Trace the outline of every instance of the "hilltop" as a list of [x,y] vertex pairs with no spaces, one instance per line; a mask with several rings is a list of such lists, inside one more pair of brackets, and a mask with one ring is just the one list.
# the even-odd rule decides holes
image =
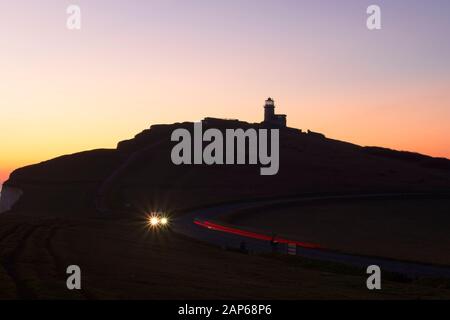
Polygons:
[[[177,166],[171,163],[171,150],[176,143],[171,141],[171,133],[178,127],[193,131],[193,123],[186,122],[164,125],[154,125],[138,134],[132,139],[119,142],[115,149],[98,149],[64,156],[15,170],[4,186],[9,188],[20,189],[23,193],[13,209],[17,211],[31,209],[36,212],[45,211],[86,212],[133,208],[156,208],[173,211],[215,203],[253,198],[276,197],[320,193],[419,192],[450,191],[450,160],[408,152],[397,151],[378,147],[363,147],[351,143],[330,139],[318,133],[285,127],[280,129],[280,167],[277,176],[259,176],[259,165],[243,165],[209,166],[205,165]],[[264,128],[265,124],[255,124],[234,120],[206,118],[202,127],[223,130],[231,128]]]

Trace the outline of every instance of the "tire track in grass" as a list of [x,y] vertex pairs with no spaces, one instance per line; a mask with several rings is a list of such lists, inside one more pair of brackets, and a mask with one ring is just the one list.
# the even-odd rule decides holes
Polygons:
[[[16,279],[12,276],[8,270],[5,265],[5,257],[8,255],[3,253],[7,250],[4,247],[10,237],[14,236],[22,226],[23,225],[16,225],[8,229],[2,229],[3,232],[0,236],[0,248],[4,249],[0,252],[0,267],[3,272],[1,273],[5,275],[7,280],[9,280],[14,287],[14,291],[13,295],[17,297],[17,284]],[[14,247],[13,251],[16,248]]]
[[[64,287],[68,290],[65,286],[67,278],[66,269],[69,265],[61,256],[58,252],[58,250],[54,243],[56,238],[63,227],[69,227],[73,225],[66,224],[62,226],[60,225],[55,225],[50,228],[48,235],[45,241],[45,248],[49,254],[55,267],[55,271],[61,281],[62,280]],[[72,293],[79,297],[90,300],[95,298],[90,294],[88,290],[82,286],[81,290],[72,291]]]
[[[32,225],[25,228],[23,235],[18,242],[14,249],[2,256],[2,265],[3,267],[14,282],[16,286],[17,294],[17,298],[22,300],[31,300],[37,298],[37,294],[29,284],[22,278],[18,269],[19,265],[20,259],[28,243],[36,231],[40,227],[37,225]],[[10,235],[14,235],[14,232],[11,232]],[[25,225],[21,225],[20,227]]]

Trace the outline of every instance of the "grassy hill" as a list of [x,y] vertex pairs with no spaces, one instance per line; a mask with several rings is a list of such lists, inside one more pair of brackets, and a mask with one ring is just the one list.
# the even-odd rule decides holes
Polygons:
[[[193,123],[177,123],[170,125],[155,125],[129,140],[119,142],[116,149],[87,151],[50,160],[14,171],[5,185],[22,189],[25,193],[14,209],[19,210],[32,209],[36,211],[79,211],[79,209],[94,210],[100,203],[104,208],[149,207],[159,207],[173,211],[208,204],[233,200],[317,193],[355,193],[378,192],[450,191],[450,160],[433,158],[423,155],[374,147],[364,147],[327,138],[320,134],[288,128],[280,130],[280,169],[278,174],[273,176],[259,176],[260,165],[227,165],[223,166],[191,165],[173,166],[170,157],[171,150],[175,143],[170,141],[170,134],[177,128],[185,128],[192,131]],[[231,120],[217,120],[204,124],[204,130],[213,127],[223,130],[227,128],[261,128],[261,124],[253,124]]]

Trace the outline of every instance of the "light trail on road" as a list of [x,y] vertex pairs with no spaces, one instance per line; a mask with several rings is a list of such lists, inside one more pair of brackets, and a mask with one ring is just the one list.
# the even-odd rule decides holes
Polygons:
[[403,194],[405,193],[391,194],[340,195],[303,197],[287,199],[277,199],[258,201],[238,202],[212,206],[198,210],[193,210],[178,217],[176,223],[172,223],[172,230],[180,234],[226,248],[234,248],[239,249],[245,237],[249,240],[245,242],[247,250],[259,253],[273,252],[272,240],[281,245],[276,252],[287,253],[287,247],[289,243],[296,244],[296,255],[313,260],[332,262],[349,265],[364,269],[371,265],[377,265],[384,270],[392,273],[401,274],[413,279],[420,277],[441,278],[450,278],[450,266],[433,265],[417,262],[396,260],[387,258],[367,256],[341,252],[313,243],[302,242],[279,237],[258,232],[245,230],[240,227],[224,225],[216,221],[221,217],[234,211],[271,205],[317,201],[349,199],[375,199],[398,198],[427,196],[427,194],[419,193]]
[[264,234],[253,232],[231,227],[222,225],[208,221],[195,220],[194,223],[199,226],[218,231],[234,234],[245,237],[259,240],[268,241],[273,241],[278,243],[289,244],[294,244],[300,247],[318,249],[323,248],[318,244],[310,243],[306,242],[302,242],[278,237],[274,237]]

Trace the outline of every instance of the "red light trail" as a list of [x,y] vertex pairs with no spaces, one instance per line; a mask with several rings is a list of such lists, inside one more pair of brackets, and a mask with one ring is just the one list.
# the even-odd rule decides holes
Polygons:
[[279,243],[283,243],[287,244],[289,243],[294,244],[300,247],[313,249],[317,249],[322,248],[320,245],[312,243],[305,242],[301,242],[278,237],[273,238],[273,237],[268,235],[249,231],[243,230],[237,228],[226,226],[211,222],[207,221],[203,221],[195,220],[194,223],[199,226],[209,229],[237,235],[249,238],[266,241],[271,241],[273,240]]

